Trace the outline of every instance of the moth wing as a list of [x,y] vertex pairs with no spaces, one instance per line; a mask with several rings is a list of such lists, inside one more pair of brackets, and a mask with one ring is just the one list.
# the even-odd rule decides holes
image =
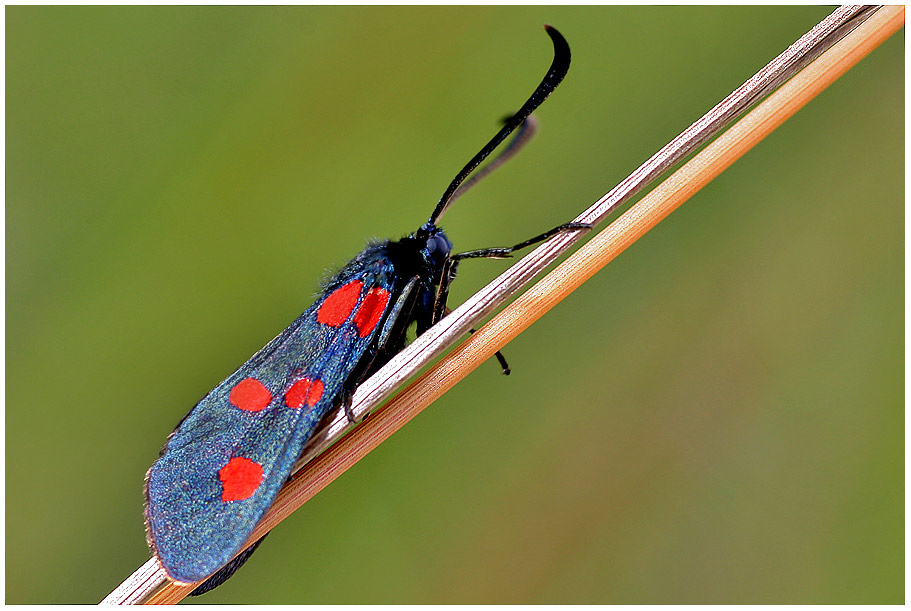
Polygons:
[[322,416],[338,403],[346,381],[367,352],[391,304],[390,292],[378,281],[354,280],[332,291],[306,311],[295,322],[201,400],[173,432],[159,458],[146,475],[146,521],[149,541],[170,576],[179,582],[195,582],[206,578],[232,559],[271,504]]

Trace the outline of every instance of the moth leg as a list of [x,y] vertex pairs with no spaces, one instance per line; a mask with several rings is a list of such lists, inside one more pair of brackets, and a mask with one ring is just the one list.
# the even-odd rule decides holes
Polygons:
[[[420,279],[418,276],[413,276],[406,285],[390,311],[378,336],[377,345],[377,350],[381,352],[387,348],[390,340],[394,335],[395,326],[404,312],[407,305],[409,312],[414,306],[413,295]],[[408,316],[404,318],[407,320]]]
[[431,326],[440,320],[451,311],[447,306],[448,296],[451,284],[455,277],[457,271],[459,260],[454,257],[450,257],[444,264],[443,270],[435,299],[429,326]]
[[458,260],[472,258],[507,258],[514,252],[544,241],[557,234],[575,231],[586,231],[592,228],[592,224],[571,222],[560,225],[548,231],[510,247],[489,248],[463,252],[453,255],[451,259]]
[[[592,228],[591,224],[585,223],[569,222],[555,227],[548,231],[509,247],[488,248],[458,253],[450,257],[445,263],[441,277],[434,305],[431,325],[436,323],[451,311],[446,305],[451,284],[455,277],[459,263],[462,259],[479,258],[508,258],[514,252],[544,241],[557,234],[574,231],[586,231]],[[501,352],[497,351],[495,355],[505,375],[509,375],[511,371],[505,358]],[[471,333],[476,332],[472,328]]]
[[345,414],[349,424],[355,424],[356,422],[354,415],[351,408],[353,397],[353,390],[344,390],[341,396],[341,406]]
[[592,228],[592,224],[571,222],[557,226],[546,232],[509,247],[499,247],[482,249],[460,253],[451,256],[444,265],[435,301],[430,325],[435,324],[448,312],[446,307],[450,286],[456,275],[459,263],[462,259],[479,258],[494,258],[498,259],[509,258],[513,252],[544,241],[557,234],[574,231],[586,231]]
[[498,350],[495,354],[496,359],[501,367],[503,375],[510,375],[511,370],[502,352]]

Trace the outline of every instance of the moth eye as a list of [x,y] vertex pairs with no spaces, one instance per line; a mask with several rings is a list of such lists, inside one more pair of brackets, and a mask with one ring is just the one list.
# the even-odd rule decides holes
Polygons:
[[427,239],[426,246],[426,250],[433,261],[442,261],[448,257],[451,250],[451,245],[447,238],[443,235],[438,233],[431,236]]

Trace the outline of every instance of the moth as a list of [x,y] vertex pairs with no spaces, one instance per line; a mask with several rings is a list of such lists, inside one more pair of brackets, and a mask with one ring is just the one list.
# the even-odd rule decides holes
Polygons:
[[[407,330],[414,324],[419,335],[445,315],[448,292],[460,261],[471,258],[501,258],[564,231],[582,231],[591,227],[581,223],[566,223],[516,245],[453,254],[450,240],[437,223],[449,205],[471,185],[516,153],[534,132],[530,115],[562,81],[570,65],[570,48],[558,30],[545,26],[554,48],[553,62],[540,84],[517,112],[506,120],[500,130],[460,171],[446,189],[426,223],[400,240],[372,243],[327,281],[318,299],[286,329],[205,396],[178,424],[147,474],[145,513],[148,543],[171,579],[186,583],[202,582],[192,594],[201,594],[223,583],[254,552],[260,541],[238,554],[288,477],[295,462],[326,413],[343,408],[351,420],[350,401],[355,387],[405,346]],[[503,151],[466,182],[475,169],[513,132],[517,133]]]

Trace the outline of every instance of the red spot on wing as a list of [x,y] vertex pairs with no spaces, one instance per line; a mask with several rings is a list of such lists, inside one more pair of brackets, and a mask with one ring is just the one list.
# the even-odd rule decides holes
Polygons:
[[347,319],[355,307],[363,287],[363,283],[357,279],[340,287],[327,296],[317,311],[317,322],[333,327],[341,326]]
[[360,337],[365,337],[370,334],[379,322],[384,312],[389,300],[389,292],[385,289],[381,287],[374,287],[368,292],[360,306],[354,318],[354,322],[357,326]]
[[313,383],[310,389],[310,392],[307,399],[307,404],[311,406],[315,405],[320,399],[323,393],[324,385],[321,380],[317,379]]
[[285,395],[285,402],[288,407],[295,408],[299,408],[303,406],[310,391],[311,381],[309,378],[303,378],[292,385]]
[[219,471],[219,478],[223,485],[222,501],[226,502],[246,499],[251,497],[262,482],[263,476],[263,469],[261,465],[249,459],[242,457],[234,457],[223,467]]
[[309,378],[304,378],[294,383],[286,394],[285,399],[286,405],[292,408],[299,408],[306,404],[311,407],[317,403],[322,395],[324,386],[322,381],[317,379],[313,381]]
[[271,402],[271,394],[262,383],[253,378],[246,378],[233,387],[229,395],[229,402],[241,409],[251,411],[259,411],[265,408]]

